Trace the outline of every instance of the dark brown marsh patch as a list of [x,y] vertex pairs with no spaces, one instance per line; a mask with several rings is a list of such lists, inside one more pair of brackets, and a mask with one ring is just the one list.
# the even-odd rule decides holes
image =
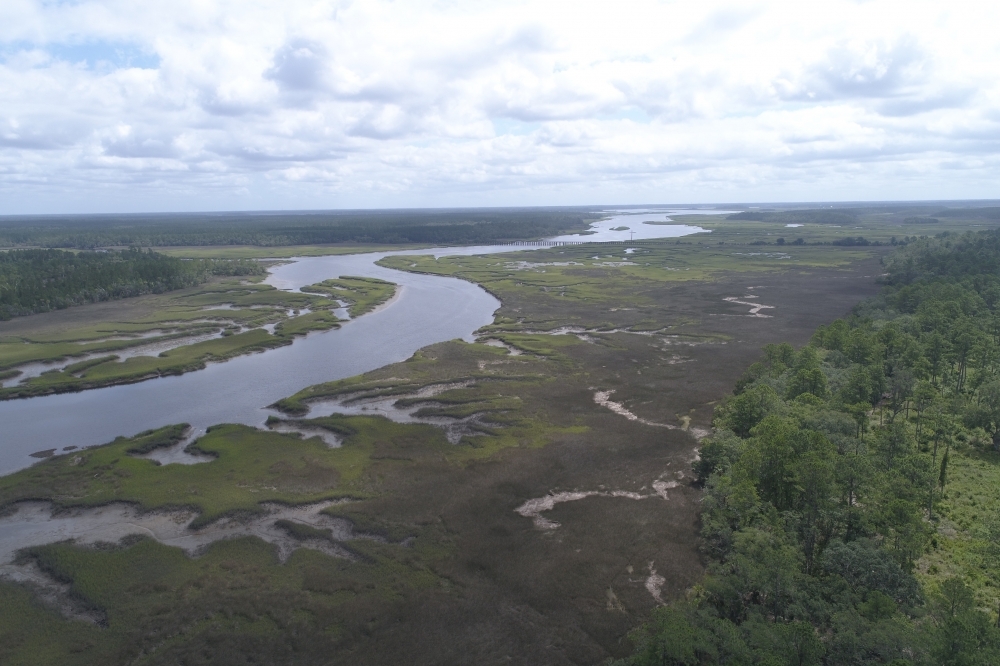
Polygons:
[[335,468],[322,464],[318,459],[303,458],[299,461],[290,461],[284,460],[273,463],[267,470],[275,479],[275,483],[285,490],[295,492],[312,492],[337,488],[340,478],[340,472]]

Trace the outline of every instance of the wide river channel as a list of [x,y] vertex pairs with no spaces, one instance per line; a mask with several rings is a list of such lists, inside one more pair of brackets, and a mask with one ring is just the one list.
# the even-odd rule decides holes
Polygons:
[[[310,334],[285,347],[210,364],[203,370],[131,384],[66,394],[0,402],[0,476],[38,462],[28,454],[42,450],[92,446],[169,424],[188,423],[199,431],[218,423],[240,423],[261,427],[271,413],[267,406],[308,386],[357,375],[405,359],[424,346],[457,338],[472,342],[474,331],[491,322],[500,302],[477,285],[459,279],[408,273],[376,266],[376,261],[393,254],[473,255],[517,251],[526,248],[508,245],[441,248],[293,259],[272,269],[266,282],[280,289],[294,289],[344,275],[380,278],[399,285],[395,299],[373,312],[348,322],[338,329]],[[565,241],[602,241],[638,239],[677,237],[703,231],[698,227],[662,224],[668,214],[719,214],[731,211],[664,209],[641,214],[615,215],[592,226],[594,235],[558,237]],[[631,229],[611,231],[625,225]]]

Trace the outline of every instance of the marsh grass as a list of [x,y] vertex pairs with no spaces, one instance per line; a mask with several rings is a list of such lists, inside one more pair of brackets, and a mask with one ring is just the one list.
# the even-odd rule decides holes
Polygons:
[[[407,257],[398,266],[474,280],[500,296],[504,306],[483,337],[500,336],[527,353],[515,356],[497,347],[453,341],[427,347],[408,359],[362,376],[312,387],[277,403],[294,424],[331,430],[344,440],[333,450],[317,437],[306,438],[232,425],[214,427],[194,445],[216,457],[203,465],[157,465],[127,453],[177,436],[166,430],[45,461],[0,481],[0,506],[31,497],[74,507],[129,500],[148,510],[179,506],[195,508],[201,521],[255,511],[264,500],[300,504],[330,498],[351,498],[324,511],[351,520],[358,531],[381,534],[391,543],[354,540],[355,563],[300,548],[282,565],[273,547],[256,538],[217,542],[196,558],[150,540],[103,551],[56,543],[25,553],[109,618],[105,630],[66,621],[9,583],[0,583],[0,655],[5,663],[218,663],[373,664],[447,661],[457,655],[510,654],[514,663],[529,663],[541,654],[555,663],[597,663],[628,649],[621,637],[654,607],[642,574],[651,559],[666,580],[664,598],[679,594],[701,573],[695,539],[698,493],[683,484],[671,490],[671,501],[602,498],[560,505],[551,515],[563,527],[543,534],[513,510],[527,499],[558,490],[605,488],[640,492],[661,474],[687,468],[695,441],[683,431],[644,427],[593,403],[594,387],[616,390],[615,399],[646,419],[669,420],[682,413],[695,425],[706,425],[712,402],[733,383],[778,323],[806,339],[816,325],[855,303],[859,278],[816,308],[816,298],[771,300],[795,315],[790,321],[712,317],[705,313],[735,312],[721,300],[749,283],[780,286],[787,271],[826,289],[832,276],[858,277],[846,270],[853,259],[875,255],[871,248],[810,247],[789,259],[738,255],[691,243],[640,246],[621,267],[622,248],[598,254],[593,248],[557,248],[531,253],[530,262],[580,261],[581,265],[518,270],[504,265],[512,256],[440,259]],[[435,425],[399,424],[377,416],[304,417],[313,401],[392,397],[438,418],[476,416],[483,430],[452,445]],[[544,334],[567,325],[587,329],[594,343],[569,335]],[[669,355],[679,350],[692,358],[685,365],[669,365]],[[659,331],[656,336],[608,332],[622,330]],[[620,603],[608,611],[608,589]]]
[[[458,277],[481,284],[506,303],[517,297],[557,304],[585,305],[596,311],[608,307],[648,307],[658,303],[655,293],[665,283],[702,281],[733,273],[749,274],[783,272],[793,269],[846,267],[856,261],[873,255],[875,248],[845,248],[825,246],[800,246],[778,250],[711,244],[714,238],[701,235],[680,240],[616,245],[564,246],[515,254],[472,256],[432,257],[413,255],[390,256],[380,261],[380,265],[406,271]],[[623,254],[627,247],[635,247],[633,254]],[[523,264],[511,260],[524,256]],[[573,322],[561,321],[558,326]],[[594,325],[607,323],[597,320]]]
[[[254,327],[287,319],[289,309],[336,307],[331,301],[306,294],[280,291],[270,286],[228,277],[198,287],[162,295],[134,298],[112,304],[119,307],[82,306],[68,310],[29,317],[0,325],[0,367],[6,368],[34,361],[50,362],[97,352],[109,352],[202,334],[236,324],[246,327]],[[86,319],[87,312],[101,313],[92,322]],[[229,306],[229,309],[210,309],[214,306]]]
[[367,278],[344,276],[338,279],[331,279],[303,288],[305,292],[322,294],[332,299],[347,302],[349,306],[348,312],[352,318],[365,314],[391,299],[395,293],[397,287],[393,283],[373,278]]
[[510,333],[497,333],[490,336],[524,352],[547,357],[558,357],[560,349],[584,343],[578,338],[571,335],[537,335]]
[[198,465],[162,465],[132,455],[175,443],[184,426],[173,426],[130,438],[120,438],[109,444],[55,457],[0,480],[0,506],[27,499],[50,498],[57,507],[96,506],[118,501],[133,503],[145,511],[186,506],[200,513],[193,526],[207,525],[221,516],[238,512],[258,512],[261,502],[300,504],[341,497],[367,495],[371,491],[362,479],[372,454],[386,437],[395,438],[406,434],[442,448],[448,445],[437,430],[428,426],[397,424],[381,419],[358,417],[344,419],[352,433],[339,448],[331,449],[317,437],[302,439],[292,435],[262,431],[239,425],[214,426],[190,448],[215,459]]
[[[792,212],[783,214],[787,219],[769,222],[743,219],[729,219],[725,216],[679,215],[671,217],[673,223],[694,225],[713,231],[710,235],[685,236],[683,242],[697,239],[711,244],[742,245],[760,243],[766,246],[779,246],[779,238],[785,238],[780,249],[794,249],[804,247],[793,244],[799,238],[807,245],[829,245],[835,241],[861,236],[870,242],[892,245],[894,238],[898,243],[908,237],[933,236],[944,231],[963,232],[997,226],[997,221],[972,215],[964,216],[959,215],[940,220],[929,216],[915,217],[910,213],[871,210],[861,211],[853,218],[847,217],[839,224],[813,222],[813,216],[807,214],[796,220]],[[786,222],[799,223],[798,227],[787,227]]]
[[[135,356],[118,362],[118,356],[109,356],[68,366],[62,371],[50,371],[37,377],[28,379],[26,383],[7,389],[1,394],[5,397],[27,397],[56,392],[76,391],[115,384],[128,383],[154,377],[180,374],[205,367],[207,362],[226,360],[235,356],[291,344],[290,336],[274,336],[262,329],[255,329],[247,332],[209,340],[176,348],[162,353],[158,356]],[[299,334],[311,329],[303,328]]]
[[[378,627],[393,626],[396,609],[452,586],[437,570],[456,556],[455,536],[441,523],[424,517],[426,498],[404,510],[384,508],[406,494],[408,485],[428,475],[456,475],[508,449],[537,448],[557,437],[585,433],[585,426],[552,424],[540,399],[552,374],[539,372],[553,363],[543,359],[512,359],[493,347],[452,342],[425,349],[414,361],[393,367],[394,380],[377,373],[337,387],[379,392],[397,384],[414,388],[478,374],[478,381],[444,391],[432,397],[441,412],[481,413],[493,425],[490,432],[453,446],[436,426],[395,423],[379,416],[334,416],[297,421],[334,432],[344,438],[340,448],[330,449],[317,437],[305,438],[234,425],[215,426],[191,446],[215,459],[199,465],[159,465],[133,456],[181,441],[187,428],[180,424],[48,460],[0,480],[0,506],[28,499],[50,498],[57,507],[95,506],[124,500],[149,511],[185,506],[198,512],[195,528],[222,517],[254,514],[263,502],[307,503],[334,498],[351,498],[324,511],[351,521],[357,531],[382,535],[389,543],[361,540],[349,542],[357,561],[340,560],[299,549],[282,565],[273,547],[255,538],[216,542],[195,559],[148,539],[103,549],[54,544],[22,552],[22,561],[32,561],[54,578],[70,583],[73,597],[107,616],[106,629],[71,621],[71,631],[58,630],[68,623],[54,611],[40,606],[16,586],[0,582],[0,643],[7,663],[62,664],[87,663],[219,663],[225,654],[254,655],[271,663],[327,663],[341,660],[343,646],[367,641]],[[296,523],[281,524],[297,540],[330,539],[329,533]],[[476,372],[479,361],[511,361],[486,372]],[[449,502],[449,484],[435,487],[435,502]],[[13,617],[22,614],[32,620],[28,624]]]
[[[188,372],[238,356],[291,344],[294,337],[338,327],[341,321],[330,311],[338,305],[331,298],[351,302],[351,316],[360,316],[389,299],[395,291],[395,285],[384,281],[359,278],[343,278],[314,285],[313,293],[285,292],[269,286],[244,280],[224,280],[172,296],[161,307],[136,321],[114,321],[71,328],[67,330],[31,332],[0,338],[0,369],[15,367],[30,362],[54,362],[74,357],[106,352],[122,351],[139,346],[178,340],[178,346],[155,356],[139,354],[121,361],[115,354],[92,358],[49,371],[0,390],[0,399],[20,398],[59,392],[70,392]],[[186,344],[181,343],[186,338],[221,333],[222,337]],[[111,337],[134,336],[158,331],[165,334],[127,339],[106,339]],[[275,324],[273,335],[261,327],[267,324]],[[313,311],[299,314],[305,308]]]
[[80,549],[63,543],[34,549],[26,555],[50,574],[72,582],[72,595],[106,611],[107,627],[64,621],[53,611],[39,605],[25,588],[0,583],[0,657],[4,664],[177,664],[233,663],[234,655],[250,655],[260,663],[324,663],[336,655],[344,643],[368,633],[390,606],[440,584],[436,575],[426,566],[419,542],[410,548],[372,542],[351,545],[365,556],[359,561],[338,560],[307,549],[297,550],[285,564],[279,564],[273,547],[253,538],[217,542],[196,559],[147,539],[119,549]]

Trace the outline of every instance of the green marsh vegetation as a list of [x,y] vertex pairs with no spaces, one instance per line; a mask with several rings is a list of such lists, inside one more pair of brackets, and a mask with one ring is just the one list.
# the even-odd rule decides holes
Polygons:
[[[277,404],[284,414],[269,421],[274,428],[326,429],[344,440],[337,450],[313,439],[231,425],[216,427],[195,444],[218,457],[203,465],[157,465],[128,453],[177,440],[179,428],[48,459],[2,486],[6,504],[30,497],[68,506],[130,501],[147,508],[193,507],[204,517],[255,513],[261,501],[308,502],[321,498],[351,498],[325,511],[347,518],[362,530],[384,534],[391,543],[352,541],[356,562],[301,549],[281,565],[272,546],[254,538],[215,543],[197,558],[149,539],[93,549],[62,543],[32,549],[22,556],[71,586],[71,594],[107,616],[106,628],[65,619],[16,584],[0,583],[0,655],[10,663],[212,663],[258,659],[272,663],[408,663],[417,653],[440,664],[457,654],[510,657],[514,663],[596,663],[628,653],[623,634],[647,618],[657,604],[645,585],[655,565],[666,600],[676,598],[701,576],[694,526],[702,504],[700,491],[682,482],[664,499],[650,494],[650,484],[689,469],[694,440],[683,428],[707,427],[713,403],[739,376],[765,342],[787,338],[800,345],[835,312],[846,312],[870,286],[883,248],[805,244],[790,251],[750,247],[736,221],[721,221],[717,234],[640,244],[628,255],[622,246],[574,246],[490,257],[393,257],[389,266],[472,279],[502,298],[503,306],[480,340],[499,340],[518,351],[454,341],[425,348],[410,359],[355,378],[311,387]],[[465,435],[451,444],[440,427],[365,415],[307,418],[311,402],[392,399],[428,418],[469,419]],[[561,526],[548,532],[514,510],[527,500],[575,490],[630,492],[648,499],[604,496],[560,504],[545,514]],[[595,390],[614,391],[612,398],[642,418],[673,428],[647,426],[594,404]],[[747,318],[747,307],[723,299],[747,294],[747,284],[773,309],[771,318]],[[962,462],[953,443],[944,499],[939,494],[937,510],[944,508]],[[259,298],[327,298],[281,292]],[[815,376],[806,372],[796,385],[808,387]],[[807,398],[786,400],[782,402],[809,407]],[[817,350],[823,371],[829,351]]]
[[388,301],[395,294],[395,284],[374,278],[343,276],[338,279],[332,279],[302,288],[305,292],[322,294],[332,299],[348,303],[348,311],[351,317],[357,317],[369,312],[378,306]]
[[[507,447],[534,447],[542,445],[555,434],[573,432],[580,427],[576,420],[554,420],[540,405],[540,399],[547,393],[558,376],[571,371],[572,364],[564,357],[562,365],[554,366],[550,359],[535,356],[511,357],[506,350],[481,344],[456,342],[431,347],[427,352],[419,352],[405,363],[357,377],[312,386],[275,404],[275,408],[293,417],[307,414],[310,403],[327,400],[345,400],[363,404],[367,401],[390,398],[399,407],[420,407],[413,414],[418,417],[477,418],[460,442],[448,452],[447,458],[457,463],[489,457]],[[580,345],[581,341],[573,337],[563,336],[563,345]],[[308,419],[298,423],[323,423],[322,419]]]
[[1000,233],[993,231],[916,240],[888,257],[885,292],[859,305],[851,317],[819,328],[810,344],[797,352],[788,344],[766,346],[764,361],[753,364],[715,414],[716,433],[703,446],[695,470],[706,489],[702,517],[703,550],[709,561],[707,577],[684,598],[656,612],[652,621],[634,635],[639,648],[628,664],[992,664],[1000,661],[1000,597],[997,481],[1000,476],[1000,318]]
[[785,210],[752,210],[725,216],[674,216],[675,222],[701,226],[714,232],[707,240],[728,245],[777,246],[784,252],[805,245],[874,246],[898,246],[917,238],[937,235],[945,231],[962,232],[1000,226],[996,208],[943,208],[931,206],[881,205],[853,208]]
[[[141,304],[125,305],[98,324],[62,329],[57,333],[5,327],[0,342],[0,372],[25,363],[99,354],[107,357],[149,342],[225,331],[226,340],[204,340],[166,353],[163,357],[140,357],[123,361],[108,358],[103,364],[91,364],[48,374],[2,390],[8,398],[133,381],[203,367],[205,362],[286,344],[292,336],[337,325],[334,316],[320,310],[327,305],[321,300],[323,285],[313,294],[288,294],[245,280],[214,280],[212,285],[179,291],[176,298],[144,297],[161,305],[156,311],[133,316]],[[702,279],[734,272],[774,272],[790,268],[843,266],[871,254],[875,248],[832,248],[820,245],[829,226],[814,225],[801,231],[808,240],[802,245],[773,250],[746,246],[748,238],[780,231],[782,227],[750,221],[728,221],[702,217],[695,221],[713,229],[713,234],[637,245],[637,251],[625,256],[617,246],[577,246],[523,253],[527,265],[522,269],[499,257],[491,260],[481,257],[449,258],[438,261],[428,257],[389,257],[383,264],[397,268],[457,275],[478,282],[508,298],[557,299],[582,305],[621,300],[632,306],[654,303],[659,282]],[[530,324],[550,327],[578,323],[553,316]],[[288,320],[280,308],[311,308],[314,312]],[[279,323],[273,337],[258,329],[260,325]],[[209,259],[174,263],[184,266],[213,265]],[[377,289],[361,299],[379,303],[383,297]],[[106,339],[153,334],[152,339]],[[235,309],[206,311],[202,308],[225,305]],[[235,261],[238,270],[250,262]],[[354,282],[351,288],[357,291],[362,283]],[[368,306],[354,304],[355,312]],[[346,300],[342,289],[337,300]],[[762,225],[759,231],[746,225]],[[225,248],[204,251],[228,252]],[[587,325],[602,325],[600,320]]]
[[[416,255],[394,255],[381,260],[380,265],[401,270],[459,277],[480,284],[507,304],[523,300],[558,308],[586,308],[588,326],[611,325],[609,320],[598,315],[608,310],[604,306],[618,304],[619,308],[656,309],[660,307],[660,291],[665,284],[703,281],[734,274],[770,274],[793,270],[844,268],[859,260],[873,256],[876,248],[846,248],[823,246],[803,246],[785,252],[716,244],[714,234],[630,244],[563,246],[504,255],[435,257]],[[552,328],[583,323],[577,318],[565,319],[561,316],[535,321],[520,321],[512,329]],[[505,325],[499,320],[496,325],[502,330]]]
[[[316,388],[308,397],[369,394],[391,387],[401,397],[429,385],[447,384],[425,407],[432,415],[483,414],[479,432],[456,445],[448,443],[440,428],[422,424],[400,424],[375,416],[334,416],[285,422],[329,430],[343,439],[334,449],[319,439],[232,425],[215,426],[190,447],[215,459],[198,465],[161,465],[135,456],[178,443],[185,436],[182,424],[49,459],[29,469],[0,479],[0,508],[25,500],[48,499],[58,508],[97,506],[126,501],[148,511],[188,508],[199,513],[194,527],[204,527],[220,517],[259,514],[262,501],[303,504],[329,499],[351,499],[324,511],[348,519],[360,530],[384,535],[388,542],[350,541],[355,561],[341,560],[311,551],[297,549],[286,563],[279,563],[272,546],[256,539],[219,540],[195,559],[151,539],[130,540],[114,547],[86,548],[63,543],[28,549],[20,557],[58,580],[69,582],[76,603],[98,610],[108,619],[104,628],[64,619],[17,586],[0,581],[0,651],[5,663],[217,663],[221,659],[266,659],[271,663],[325,663],[352,659],[349,648],[398,623],[398,615],[421,598],[437,605],[454,598],[455,533],[434,516],[454,500],[454,482],[467,468],[504,450],[541,446],[552,437],[581,431],[580,425],[548,423],[540,400],[552,378],[540,372],[547,362],[536,358],[509,359],[505,351],[481,345],[447,342],[424,351],[409,361],[365,377]],[[284,526],[291,537],[306,540],[318,537],[309,526],[293,523]],[[537,396],[529,401],[514,397],[527,391]]]
[[[82,390],[202,369],[205,364],[290,344],[294,337],[339,326],[339,320],[330,310],[339,306],[332,298],[351,303],[351,310],[360,315],[390,298],[396,286],[380,280],[348,279],[315,285],[315,293],[284,292],[258,282],[259,276],[250,278],[218,278],[197,287],[161,295],[131,299],[126,307],[96,314],[97,321],[86,321],[86,312],[77,320],[49,312],[47,325],[35,326],[25,318],[0,330],[0,368],[16,374],[16,367],[33,362],[56,362],[83,356],[84,360],[53,369],[0,389],[0,399]],[[151,355],[136,354],[123,359],[117,355],[143,346],[167,343],[174,348]],[[262,327],[273,323],[273,334]]]
[[351,542],[359,560],[334,559],[310,549],[297,549],[285,564],[277,564],[272,546],[254,538],[217,541],[200,557],[192,560],[181,551],[145,539],[126,548],[82,549],[64,543],[37,548],[28,555],[45,571],[73,582],[73,592],[105,611],[107,627],[62,619],[51,610],[39,604],[27,587],[0,583],[0,615],[3,619],[0,660],[9,665],[176,664],[228,664],[232,663],[321,664],[339,661],[343,643],[371,632],[395,604],[410,602],[426,591],[441,587],[441,581],[420,562],[422,551],[419,543],[407,548],[365,540]]
[[259,512],[262,501],[302,504],[344,497],[362,498],[372,493],[371,480],[366,473],[372,462],[372,453],[384,439],[416,438],[433,448],[443,449],[448,446],[438,430],[429,426],[400,424],[368,417],[313,419],[312,424],[344,436],[343,446],[331,448],[318,437],[301,438],[294,434],[263,431],[240,425],[217,425],[191,445],[192,449],[215,460],[195,465],[163,465],[136,456],[182,441],[186,425],[172,426],[49,459],[23,471],[0,478],[0,506],[37,498],[51,499],[57,507],[99,506],[118,501],[133,503],[145,511],[183,507],[195,510],[198,514],[194,527],[204,526],[224,515]]

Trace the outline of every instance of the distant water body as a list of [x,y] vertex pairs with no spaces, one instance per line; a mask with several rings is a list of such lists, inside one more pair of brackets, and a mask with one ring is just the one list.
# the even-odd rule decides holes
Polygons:
[[[412,254],[443,256],[487,254],[516,251],[513,247],[490,245],[300,258],[272,269],[265,282],[281,289],[293,289],[343,275],[374,277],[399,284],[398,296],[378,310],[346,323],[339,329],[311,334],[284,347],[208,365],[204,370],[132,384],[79,392],[0,402],[0,476],[38,462],[28,454],[52,448],[84,447],[105,443],[120,435],[129,436],[148,429],[185,422],[200,430],[219,423],[240,423],[261,427],[270,413],[267,406],[308,386],[357,375],[410,357],[416,350],[431,344],[458,338],[472,342],[474,331],[492,322],[500,303],[479,286],[454,278],[407,273],[377,266],[375,262],[389,255]],[[684,236],[705,230],[687,225],[648,225],[646,221],[666,222],[669,214],[722,214],[730,211],[664,210],[631,214],[617,214],[592,226],[596,234],[559,236],[552,241],[628,241],[632,231],[636,240]],[[619,226],[628,226],[628,231],[610,231]]]

